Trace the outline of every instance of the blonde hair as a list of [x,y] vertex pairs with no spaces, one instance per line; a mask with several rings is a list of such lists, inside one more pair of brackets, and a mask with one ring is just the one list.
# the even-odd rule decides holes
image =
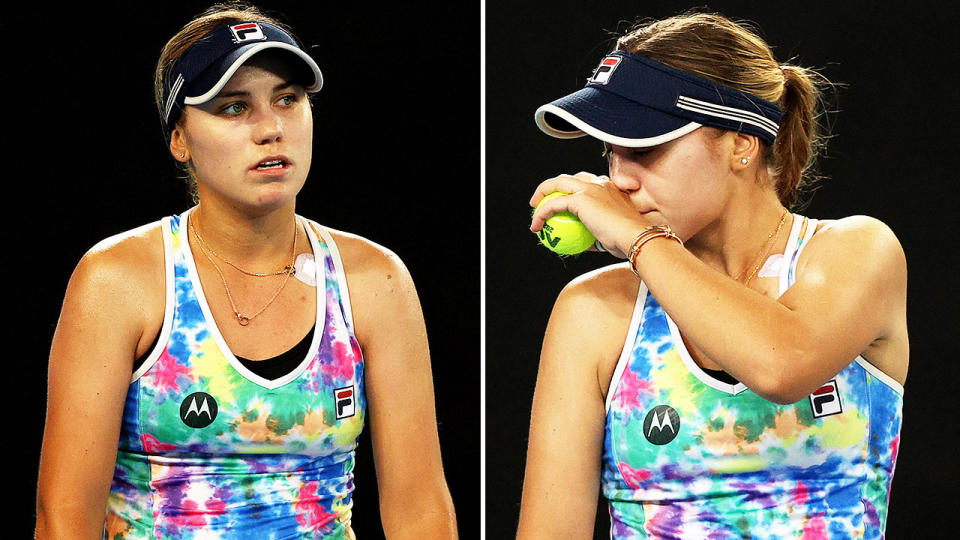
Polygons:
[[643,21],[617,40],[616,48],[645,56],[681,70],[777,104],[783,111],[779,132],[772,147],[765,145],[762,157],[774,182],[774,188],[782,204],[788,208],[797,207],[800,191],[807,191],[819,178],[814,171],[817,156],[822,150],[828,137],[826,124],[822,123],[824,90],[833,87],[829,81],[814,70],[777,61],[768,45],[745,23],[739,23],[715,13],[687,13],[654,22]]
[[[222,26],[247,21],[267,22],[281,28],[296,39],[295,35],[289,27],[273,17],[266,14],[251,4],[237,1],[215,4],[195,17],[180,29],[166,44],[162,50],[155,69],[154,80],[154,98],[159,114],[163,115],[165,106],[164,99],[164,82],[169,76],[175,64],[192,45],[211,31]],[[191,163],[177,162],[188,185],[189,193],[193,203],[199,203],[196,173]],[[176,124],[181,127],[185,116],[181,115]]]

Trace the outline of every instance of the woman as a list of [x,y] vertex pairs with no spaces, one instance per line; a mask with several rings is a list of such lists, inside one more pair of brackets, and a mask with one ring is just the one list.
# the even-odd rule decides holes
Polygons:
[[71,277],[51,352],[48,409],[38,491],[37,538],[352,538],[351,499],[355,443],[369,410],[384,532],[396,538],[456,537],[455,519],[440,460],[427,341],[416,291],[402,262],[388,250],[359,237],[329,229],[295,214],[296,197],[311,167],[313,119],[308,95],[323,86],[320,71],[286,27],[253,7],[216,5],[186,25],[165,47],[156,70],[157,102],[173,158],[187,170],[198,205],[186,212],[105,240],[85,255]]
[[536,118],[541,130],[560,139],[588,135],[604,141],[610,176],[562,175],[539,184],[529,203],[536,206],[552,191],[569,193],[544,202],[534,213],[530,230],[538,232],[550,215],[564,210],[576,213],[597,239],[597,247],[627,260],[575,279],[558,297],[545,336],[534,401],[519,531],[519,538],[591,537],[598,486],[609,501],[612,538],[882,538],[889,492],[897,452],[908,347],[905,310],[906,268],[903,252],[893,233],[880,221],[862,216],[818,222],[790,212],[819,146],[816,74],[799,67],[777,63],[767,45],[752,32],[716,14],[687,14],[640,26],[619,39],[616,50],[603,59],[583,90],[539,108]]

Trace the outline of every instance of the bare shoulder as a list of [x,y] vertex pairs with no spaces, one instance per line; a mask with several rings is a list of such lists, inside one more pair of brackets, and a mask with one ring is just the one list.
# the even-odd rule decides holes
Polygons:
[[162,235],[159,224],[151,224],[105,239],[94,246],[80,259],[69,280],[51,352],[51,366],[78,366],[85,365],[77,359],[97,358],[112,366],[126,379],[135,354],[147,346],[140,343],[144,338],[152,340],[162,324],[164,308],[164,259]]
[[873,217],[862,215],[855,215],[835,220],[820,220],[816,238],[842,238],[860,241],[871,241],[871,247],[876,247],[877,242],[890,247],[895,246],[899,249],[899,242],[891,228],[882,221]]
[[83,316],[99,314],[118,323],[132,324],[142,333],[162,324],[164,305],[164,252],[161,225],[156,222],[108,238],[98,243],[86,252],[71,275],[66,294],[64,316],[74,312],[68,309],[71,302],[82,308]]
[[799,263],[800,276],[804,274],[804,268],[812,264],[819,266],[834,265],[855,266],[861,270],[857,274],[881,276],[888,281],[899,278],[906,279],[906,261],[904,251],[894,232],[883,222],[873,217],[858,215],[835,220],[824,220],[819,223],[817,232],[801,255]]
[[606,266],[579,276],[566,285],[559,295],[554,309],[569,310],[578,316],[587,317],[583,322],[589,324],[593,321],[600,322],[617,321],[631,312],[639,289],[639,282],[626,263],[619,263]]
[[579,384],[588,382],[598,390],[597,396],[603,397],[624,344],[640,283],[625,262],[606,266],[579,276],[566,285],[555,302],[546,330],[541,353],[540,370],[541,376],[566,378]]
[[391,250],[359,235],[324,227],[333,237],[343,263],[345,273],[350,276],[391,280],[397,277],[408,277],[409,275],[405,266],[399,257]]
[[403,262],[393,251],[361,236],[325,227],[336,243],[346,279],[357,338],[365,345],[390,328],[395,328],[404,320],[417,327],[422,326],[422,313],[417,292],[410,274]]
[[85,281],[92,281],[99,286],[111,285],[114,293],[124,290],[147,292],[143,289],[156,282],[158,276],[162,282],[164,274],[164,250],[160,223],[156,222],[104,239],[87,251],[78,264],[72,279],[81,278]]
[[624,262],[604,267],[575,278],[559,294],[551,314],[544,341],[541,357],[541,372],[546,370],[570,373],[591,373],[595,378],[595,386],[601,399],[605,396],[617,359],[622,351],[639,288],[639,281]]

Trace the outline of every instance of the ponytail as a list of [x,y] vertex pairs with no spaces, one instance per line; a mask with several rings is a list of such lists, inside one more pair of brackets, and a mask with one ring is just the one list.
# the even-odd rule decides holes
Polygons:
[[815,71],[793,65],[785,64],[780,66],[784,79],[782,96],[778,104],[784,112],[781,123],[768,163],[775,181],[775,189],[782,204],[789,208],[797,205],[800,193],[809,191],[819,179],[814,170],[816,159],[823,148],[826,137],[820,124],[821,85],[830,83]]

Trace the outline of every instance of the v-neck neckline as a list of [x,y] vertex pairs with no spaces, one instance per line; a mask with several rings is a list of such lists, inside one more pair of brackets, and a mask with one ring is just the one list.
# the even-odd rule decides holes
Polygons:
[[213,316],[205,295],[189,240],[188,218],[196,206],[181,214],[180,230],[183,234],[181,243],[189,276],[208,329],[213,337],[221,353],[231,366],[243,377],[253,383],[268,389],[276,389],[299,378],[316,355],[323,338],[327,312],[325,298],[326,276],[318,256],[320,252],[317,239],[308,222],[298,216],[294,217],[302,222],[316,261],[316,304],[315,327],[313,339],[305,357],[297,367],[286,375],[277,379],[267,379],[251,371],[238,360],[227,344]]

